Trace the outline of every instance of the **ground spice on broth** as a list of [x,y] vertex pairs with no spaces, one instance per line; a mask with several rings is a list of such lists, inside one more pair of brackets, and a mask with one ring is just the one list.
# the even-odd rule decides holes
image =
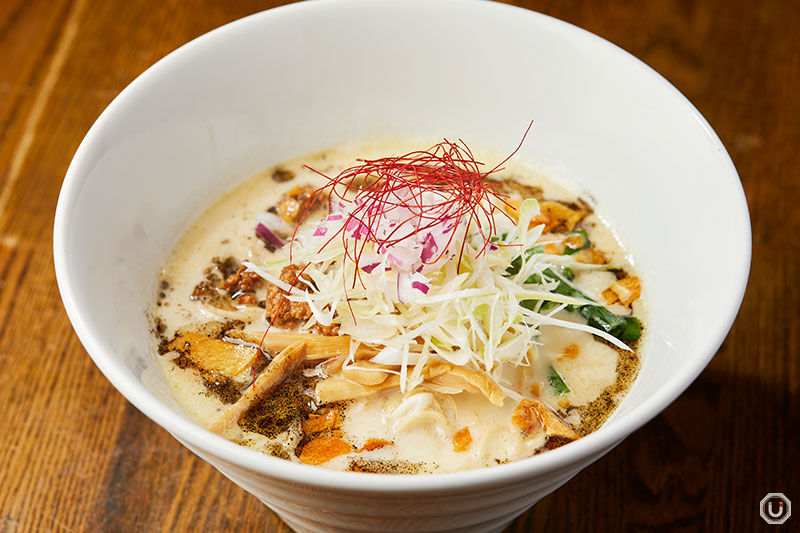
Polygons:
[[[381,345],[370,341],[370,320],[354,324],[360,301],[328,303],[315,311],[304,301],[285,302],[288,285],[315,293],[325,270],[309,272],[288,260],[315,229],[329,228],[338,214],[348,215],[339,198],[314,195],[358,159],[376,159],[387,153],[404,153],[399,144],[343,147],[283,163],[256,175],[229,192],[199,217],[182,237],[165,263],[153,318],[160,368],[175,398],[199,424],[216,429],[230,440],[282,459],[359,472],[412,474],[454,471],[496,465],[525,458],[559,446],[597,429],[611,414],[635,378],[640,364],[639,335],[628,326],[640,325],[646,313],[634,267],[610,229],[582,197],[528,167],[508,161],[501,170],[478,175],[481,186],[500,198],[484,246],[509,258],[507,270],[496,270],[503,279],[513,280],[529,261],[555,261],[519,284],[540,283],[564,302],[553,304],[531,298],[516,303],[532,308],[518,322],[549,314],[557,321],[605,328],[605,333],[541,324],[517,366],[497,359],[486,372],[480,361],[453,362],[462,348],[430,336],[424,345],[431,355],[424,364],[415,345],[413,355],[423,371],[414,373],[415,365],[387,359]],[[409,309],[436,291],[436,283],[463,272],[454,269],[456,253],[437,264],[430,254],[410,275],[418,292],[411,302],[403,301],[399,265],[395,289],[385,284],[385,296],[396,309]],[[288,346],[299,332],[317,340],[300,343],[300,363],[270,382],[265,390],[253,392]],[[529,227],[545,227],[524,261],[515,257],[523,247],[502,241],[521,231],[529,197],[539,202]],[[472,328],[492,329],[490,308],[477,304],[469,318]],[[361,250],[359,269],[371,273],[366,257],[375,257]],[[358,293],[358,281],[343,276],[344,286]],[[235,412],[235,424],[219,425],[218,420]],[[467,258],[464,268],[479,266],[478,254]],[[415,386],[401,389],[401,381],[415,375]],[[362,176],[352,184],[370,188],[370,178]],[[358,328],[363,326],[365,343],[357,344]],[[256,231],[256,224],[268,223],[270,232]],[[376,276],[391,270],[384,261]],[[419,241],[430,250],[430,235]],[[320,246],[315,253],[324,257],[327,248]],[[265,267],[258,271],[242,264]]]

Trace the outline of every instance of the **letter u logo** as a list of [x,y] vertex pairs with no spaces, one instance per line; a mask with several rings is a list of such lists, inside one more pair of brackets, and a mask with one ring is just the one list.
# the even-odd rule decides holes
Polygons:
[[768,512],[771,517],[776,518],[780,517],[783,513],[783,506],[784,506],[783,502],[778,502],[779,507],[777,513],[773,512],[773,506],[774,500],[768,502]]

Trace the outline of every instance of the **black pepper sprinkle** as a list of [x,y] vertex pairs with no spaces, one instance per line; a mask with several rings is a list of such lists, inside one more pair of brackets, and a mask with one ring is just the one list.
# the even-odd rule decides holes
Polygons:
[[297,372],[247,410],[239,420],[239,426],[246,430],[273,438],[290,427],[296,421],[305,418],[312,410],[310,398],[303,394],[304,390],[312,386],[316,379],[303,376],[301,372]]
[[357,472],[369,473],[392,474],[416,474],[425,470],[423,463],[417,463],[401,460],[370,460],[358,459],[350,462],[349,470]]

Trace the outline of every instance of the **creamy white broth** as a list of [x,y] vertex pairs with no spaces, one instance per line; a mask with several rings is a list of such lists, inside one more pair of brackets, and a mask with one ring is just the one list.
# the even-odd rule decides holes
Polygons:
[[[403,473],[447,472],[483,467],[522,459],[541,452],[548,439],[543,430],[525,434],[510,422],[520,398],[538,397],[581,434],[600,425],[627,389],[638,368],[638,354],[626,353],[590,333],[546,325],[541,332],[537,353],[530,367],[511,368],[503,373],[503,385],[518,392],[518,397],[506,397],[502,406],[495,406],[478,393],[444,394],[424,384],[405,394],[397,390],[382,391],[367,398],[344,401],[338,408],[342,419],[338,435],[358,451],[370,438],[391,441],[392,445],[340,455],[320,465],[331,469]],[[227,311],[215,309],[189,298],[195,286],[204,279],[213,257],[229,257],[262,265],[288,257],[288,245],[271,253],[254,231],[256,215],[275,203],[286,192],[300,184],[322,185],[325,181],[305,165],[332,176],[358,159],[406,152],[427,144],[392,143],[339,148],[281,163],[280,167],[296,174],[292,180],[280,183],[272,179],[274,168],[259,173],[224,195],[198,218],[179,240],[161,272],[165,287],[153,312],[162,339],[169,339],[176,331],[211,322],[235,319],[245,320],[244,331],[263,332],[268,325],[261,307]],[[175,352],[157,355],[161,371],[175,398],[189,416],[205,427],[210,427],[228,406],[211,389],[195,367],[176,364]],[[236,425],[222,433],[225,437],[263,452],[296,461],[304,439],[300,419],[284,431],[267,436]],[[615,269],[635,274],[625,251],[601,218],[591,213],[581,224]],[[576,201],[576,190],[548,179],[527,166],[509,162],[497,177],[511,176],[519,182],[540,187],[545,200]],[[603,292],[618,278],[612,270],[578,271],[574,282],[591,298],[599,301]],[[558,394],[545,378],[551,365],[570,387],[570,393]],[[454,452],[454,435],[467,427],[472,440],[466,451]],[[252,368],[234,377],[241,386],[253,378]],[[586,323],[577,313],[560,312],[557,318]],[[637,317],[643,321],[644,305],[641,297],[632,304]],[[630,308],[615,303],[607,308],[616,313],[630,313]],[[481,160],[492,162],[504,159],[492,154],[481,154]],[[568,347],[578,352],[573,358],[563,356]]]

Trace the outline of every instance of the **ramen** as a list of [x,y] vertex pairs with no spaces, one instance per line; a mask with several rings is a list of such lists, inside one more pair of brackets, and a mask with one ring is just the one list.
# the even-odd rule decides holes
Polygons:
[[583,197],[528,167],[507,160],[496,166],[482,165],[465,144],[444,141],[424,150],[398,150],[400,144],[342,147],[286,162],[254,176],[225,195],[197,219],[179,240],[162,270],[160,291],[153,313],[159,365],[175,399],[196,422],[234,442],[286,460],[346,471],[411,474],[459,471],[521,460],[573,441],[598,428],[613,411],[637,374],[645,310],[639,276],[614,234]]

